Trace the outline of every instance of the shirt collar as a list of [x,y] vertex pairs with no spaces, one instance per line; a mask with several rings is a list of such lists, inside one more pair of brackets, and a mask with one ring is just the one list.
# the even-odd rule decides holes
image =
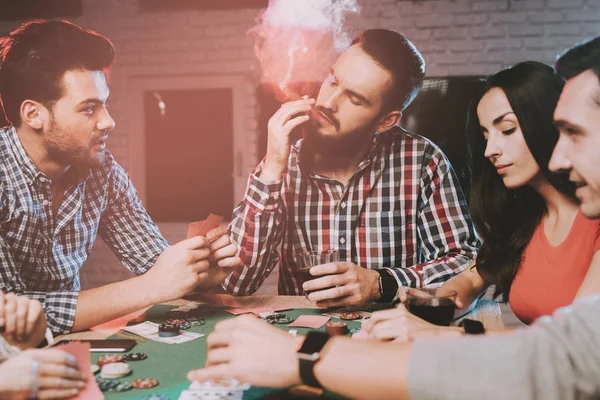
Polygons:
[[[12,126],[4,131],[13,154],[30,183],[32,183],[39,178],[42,182],[45,179],[50,180],[43,172],[39,170],[25,150],[19,138],[15,128]],[[91,177],[92,173],[91,169],[73,166],[67,171],[66,176],[67,182],[76,185],[85,181]]]

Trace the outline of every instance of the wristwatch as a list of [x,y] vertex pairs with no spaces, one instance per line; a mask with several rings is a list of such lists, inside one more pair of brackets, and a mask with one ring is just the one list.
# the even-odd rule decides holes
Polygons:
[[380,303],[390,303],[396,298],[399,287],[398,283],[396,279],[389,270],[385,269],[378,269],[375,271],[379,273],[379,287],[380,299],[375,302]]
[[305,384],[313,387],[322,388],[322,385],[319,383],[314,374],[314,365],[320,360],[320,352],[330,338],[329,334],[322,332],[314,331],[310,331],[306,336],[302,345],[297,352],[299,363],[299,371],[301,380]]
[[461,327],[463,327],[466,334],[483,334],[485,333],[485,329],[482,323],[479,321],[474,320],[470,319],[463,319],[460,324]]

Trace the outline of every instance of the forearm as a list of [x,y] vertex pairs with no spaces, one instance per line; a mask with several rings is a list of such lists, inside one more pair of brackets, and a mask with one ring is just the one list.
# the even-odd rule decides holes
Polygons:
[[153,304],[157,301],[155,295],[144,289],[147,285],[144,284],[145,277],[142,275],[127,280],[80,292],[77,304],[74,323],[72,331],[80,331],[122,316]]
[[411,349],[410,345],[356,341],[346,338],[335,337],[330,340],[321,353],[322,358],[315,366],[314,372],[317,379],[326,389],[349,398],[367,399],[407,399],[406,377],[408,372],[408,365]]
[[460,304],[462,304],[462,308],[468,309],[472,304],[484,290],[487,286],[486,282],[481,277],[472,265],[465,270],[442,285],[440,289],[440,293],[448,293],[455,291]]

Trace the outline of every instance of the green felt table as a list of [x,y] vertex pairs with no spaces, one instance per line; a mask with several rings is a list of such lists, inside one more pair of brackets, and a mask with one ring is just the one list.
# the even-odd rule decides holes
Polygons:
[[[125,392],[104,392],[107,400],[116,399],[139,399],[149,394],[157,394],[166,395],[172,400],[177,400],[181,392],[189,387],[190,383],[186,377],[188,371],[204,367],[206,359],[206,336],[212,332],[216,323],[234,316],[224,311],[229,307],[212,307],[216,310],[213,315],[204,316],[206,323],[201,326],[192,326],[188,331],[204,334],[205,336],[185,343],[177,344],[165,344],[122,331],[108,339],[121,339],[125,337],[134,339],[138,342],[131,352],[139,352],[148,354],[147,360],[129,362],[132,371],[130,375],[118,380],[131,382],[139,378],[151,378],[159,381],[159,385],[153,388],[145,389],[138,389],[134,388]],[[287,390],[269,388],[253,387],[244,392],[244,399],[282,398],[288,397]],[[167,311],[177,307],[170,305],[161,305],[153,306],[145,312],[145,319],[159,324],[165,322]],[[316,309],[294,309],[281,312],[295,319],[301,315],[320,315],[326,311]],[[299,334],[304,334],[312,329],[295,327],[290,328],[285,324],[274,324],[283,330],[296,329]],[[349,329],[360,328],[360,321],[347,321]],[[99,357],[107,353],[92,353],[92,363],[96,363]],[[326,394],[320,398],[331,398],[332,394]],[[324,326],[318,330],[325,331]]]

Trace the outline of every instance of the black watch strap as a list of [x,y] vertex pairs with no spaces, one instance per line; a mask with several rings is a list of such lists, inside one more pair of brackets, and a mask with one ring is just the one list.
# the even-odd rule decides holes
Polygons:
[[303,383],[313,387],[322,388],[322,385],[319,383],[314,374],[314,365],[320,358],[320,352],[330,338],[329,334],[322,332],[314,331],[310,331],[306,336],[301,348],[298,350],[299,368],[300,377]]
[[392,273],[386,269],[378,269],[376,270],[379,274],[379,285],[380,299],[375,302],[380,303],[389,303],[393,301],[397,295],[399,287],[398,283]]
[[483,334],[485,333],[485,329],[482,323],[479,321],[474,320],[470,319],[463,319],[459,325],[463,327],[466,334]]

